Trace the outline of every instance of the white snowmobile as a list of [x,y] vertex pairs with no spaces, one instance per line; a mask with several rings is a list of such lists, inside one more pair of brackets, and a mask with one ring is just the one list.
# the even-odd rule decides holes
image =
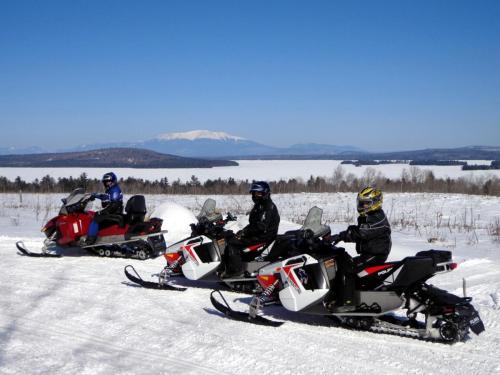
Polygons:
[[[418,252],[415,256],[405,258],[397,262],[391,262],[368,267],[357,274],[356,297],[356,310],[347,312],[336,312],[334,305],[337,298],[337,292],[334,288],[338,271],[338,258],[343,250],[332,246],[329,255],[321,254],[303,254],[273,263],[260,269],[257,278],[263,290],[260,296],[255,296],[250,304],[248,312],[240,312],[232,309],[219,291],[211,292],[211,301],[214,307],[230,318],[262,325],[278,326],[284,323],[268,319],[261,315],[263,306],[274,300],[278,300],[289,311],[333,317],[340,325],[354,328],[450,342],[464,340],[470,330],[479,335],[485,328],[478,313],[471,304],[471,297],[465,297],[465,285],[463,297],[459,297],[427,284],[427,280],[437,274],[451,271],[457,267],[449,251],[431,250]],[[396,312],[405,312],[403,317],[393,314]],[[217,293],[223,302],[216,298]]]
[[[322,231],[315,230],[315,223],[306,220],[302,228],[280,235],[270,244],[263,243],[250,246],[243,250],[243,258],[244,276],[232,278],[220,278],[217,271],[220,269],[223,255],[226,247],[226,238],[234,234],[223,227],[230,221],[237,219],[229,213],[225,220],[216,210],[216,202],[212,199],[207,199],[197,217],[199,223],[191,224],[192,236],[169,246],[165,254],[167,265],[158,276],[158,282],[144,281],[131,265],[125,267],[125,273],[128,279],[147,288],[178,290],[179,288],[169,283],[170,278],[182,276],[190,280],[199,280],[219,282],[233,290],[243,292],[254,293],[261,290],[256,278],[261,268],[276,260],[290,255],[290,251],[298,246],[302,249],[296,253],[307,251],[307,246],[315,242],[321,243],[321,237],[329,232],[323,226]],[[309,218],[315,215],[308,215]],[[308,236],[307,240],[303,239]]]

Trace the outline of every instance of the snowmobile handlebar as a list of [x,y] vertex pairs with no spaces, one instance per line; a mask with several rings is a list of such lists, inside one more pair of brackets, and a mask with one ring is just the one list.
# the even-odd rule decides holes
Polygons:
[[226,223],[230,221],[236,221],[237,219],[237,217],[232,214],[233,213],[228,212],[225,220],[223,221]]

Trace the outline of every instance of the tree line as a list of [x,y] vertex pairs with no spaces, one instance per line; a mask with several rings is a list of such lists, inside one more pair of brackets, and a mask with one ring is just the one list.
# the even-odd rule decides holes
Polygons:
[[[462,177],[456,179],[446,178],[436,178],[432,170],[423,170],[414,166],[403,170],[400,177],[391,179],[386,177],[372,168],[367,168],[363,176],[357,176],[351,173],[346,173],[342,167],[338,166],[330,177],[316,177],[311,175],[309,179],[295,178],[285,180],[269,181],[273,193],[293,193],[356,192],[369,185],[378,187],[386,192],[415,192],[456,193],[500,196],[500,179],[494,176]],[[178,179],[171,182],[167,177],[154,180],[148,180],[132,177],[118,180],[122,189],[126,194],[204,194],[208,195],[223,194],[246,194],[252,181],[248,180],[222,179],[209,179],[203,182],[193,175],[190,180],[184,182]],[[86,173],[82,173],[78,178],[66,177],[56,179],[48,175],[33,181],[26,181],[19,177],[12,181],[0,175],[0,193],[20,192],[37,193],[67,193],[81,186],[90,192],[103,191],[103,186],[99,179],[89,178]]]

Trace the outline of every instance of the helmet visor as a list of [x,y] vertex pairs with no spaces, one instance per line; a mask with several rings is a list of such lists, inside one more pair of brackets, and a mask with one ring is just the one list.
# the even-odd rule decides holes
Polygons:
[[357,208],[358,212],[365,212],[370,209],[373,205],[373,200],[369,199],[358,199],[357,204]]

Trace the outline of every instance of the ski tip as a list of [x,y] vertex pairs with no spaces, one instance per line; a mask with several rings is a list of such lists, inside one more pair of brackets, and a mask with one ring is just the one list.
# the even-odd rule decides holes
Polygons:
[[24,242],[22,241],[17,241],[16,243],[16,247],[19,252],[17,253],[20,255],[28,255],[28,252],[24,245]]
[[[124,272],[126,276],[129,280],[135,284],[147,289],[165,290],[176,291],[186,291],[187,288],[173,285],[166,283],[161,284],[157,282],[147,281],[142,279],[142,278],[132,265],[128,265],[124,267]],[[129,268],[135,275],[128,271]]]
[[59,254],[38,253],[34,253],[28,250],[25,245],[23,241],[17,241],[16,243],[16,247],[19,252],[18,254],[20,255],[32,257],[61,257],[61,255]]
[[[210,299],[213,306],[226,317],[233,320],[244,322],[271,327],[278,327],[284,324],[284,322],[270,320],[258,315],[252,316],[248,313],[244,312],[236,311],[231,308],[222,294],[219,290],[213,290],[210,295]],[[224,303],[224,305],[215,298],[214,294],[219,294],[222,299]]]

